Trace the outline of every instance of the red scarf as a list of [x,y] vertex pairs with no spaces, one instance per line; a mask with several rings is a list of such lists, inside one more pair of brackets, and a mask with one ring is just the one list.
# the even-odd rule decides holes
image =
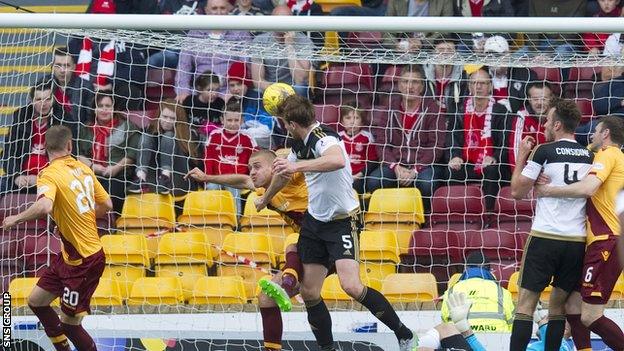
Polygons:
[[418,120],[420,116],[420,108],[418,108],[411,113],[406,112],[403,106],[401,106],[402,117],[401,124],[402,122],[403,131],[408,134],[409,134],[417,123]]
[[62,106],[65,111],[65,112],[70,113],[72,108],[71,103],[68,96],[65,94],[64,90],[59,87],[56,88],[54,92],[54,96],[57,102]]
[[23,171],[30,175],[37,175],[41,169],[48,165],[48,158],[45,149],[45,133],[48,127],[47,121],[40,124],[37,118],[32,123],[32,136],[30,153],[23,165]]
[[466,98],[465,105],[464,121],[464,138],[463,157],[465,162],[475,164],[475,171],[481,174],[483,161],[486,156],[493,156],[493,142],[491,132],[492,109],[495,102],[494,98],[490,98],[486,111],[479,113],[475,111],[474,102],[474,97]]
[[545,129],[543,124],[540,124],[538,116],[531,116],[527,110],[523,108],[524,109],[519,110],[513,124],[510,132],[508,152],[509,162],[511,164],[512,170],[515,168],[515,164],[516,156],[520,146],[521,141],[527,136],[532,136],[536,141],[538,145],[543,143],[546,141],[545,134]]
[[469,0],[469,4],[471,12],[472,17],[482,17],[482,11],[484,3],[484,0]]
[[91,126],[94,138],[93,142],[92,151],[93,162],[97,164],[104,165],[108,164],[108,139],[114,129],[119,125],[119,120],[114,117],[105,125],[98,124],[97,119],[95,124]]

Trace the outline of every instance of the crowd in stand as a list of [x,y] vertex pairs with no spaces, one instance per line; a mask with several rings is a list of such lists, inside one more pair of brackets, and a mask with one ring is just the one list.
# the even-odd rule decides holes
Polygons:
[[[323,69],[324,64],[303,59],[249,58],[201,51],[161,49],[117,41],[91,39],[75,38],[53,53],[52,74],[31,88],[29,104],[15,112],[9,138],[5,141],[4,165],[8,178],[4,191],[34,192],[37,174],[46,164],[44,133],[51,124],[67,124],[76,138],[74,154],[93,169],[100,181],[113,196],[115,211],[120,212],[126,193],[154,192],[179,195],[200,187],[217,188],[210,184],[197,185],[182,176],[195,166],[210,174],[248,173],[247,161],[254,150],[288,147],[288,141],[278,119],[264,109],[261,98],[263,90],[274,82],[290,83],[298,94],[308,97],[320,105],[332,105],[319,93],[310,71]],[[588,99],[593,109],[577,131],[577,140],[585,145],[599,115],[624,115],[624,67],[594,67],[585,87],[569,79],[581,69],[557,70],[562,80],[550,85],[538,71],[527,68],[479,67],[441,64],[372,67],[372,80],[381,87],[384,72],[393,71],[393,86],[381,99],[378,90],[369,95],[342,94],[338,100],[339,120],[333,122],[345,142],[351,158],[355,189],[362,194],[384,187],[417,187],[427,202],[440,184],[482,183],[487,209],[492,209],[500,187],[509,182],[520,140],[529,134],[539,142],[546,141],[543,124],[551,102],[554,98]],[[624,14],[619,0],[514,1],[510,0],[363,0],[362,7],[346,6],[333,9],[329,15],[442,16],[578,16],[613,17]],[[191,1],[179,0],[142,1],[94,0],[87,11],[94,13],[130,13],[190,15],[323,15],[319,5],[312,1],[224,0]],[[414,53],[426,47],[439,55],[469,50],[492,55],[506,55],[512,51],[513,37],[500,35],[433,35],[429,33],[391,33],[380,37],[379,46]],[[621,55],[623,45],[618,34],[588,33],[569,37],[529,36],[522,45],[515,45],[513,52],[520,53],[548,48],[548,52],[596,55]],[[320,49],[317,33],[285,32],[188,31],[189,38],[229,41],[310,53]],[[146,79],[150,70],[160,72],[175,71],[173,94],[155,102],[146,97]],[[137,125],[127,117],[129,110],[156,110],[155,117],[147,126]],[[87,50],[98,64],[87,68],[77,57]],[[115,65],[108,73],[102,62]],[[112,49],[113,57],[105,57]]]

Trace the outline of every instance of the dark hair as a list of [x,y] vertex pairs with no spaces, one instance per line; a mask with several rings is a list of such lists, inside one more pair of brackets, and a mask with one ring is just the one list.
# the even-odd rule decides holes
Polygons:
[[[175,138],[177,144],[184,154],[188,155],[192,158],[197,158],[197,143],[193,142],[191,134],[190,126],[186,109],[182,105],[177,103],[174,99],[170,98],[160,102],[159,107],[159,117],[164,109],[168,109],[174,112],[176,116],[176,120],[174,124]],[[160,134],[161,131],[159,118],[156,118],[149,124],[148,131],[155,135]]]
[[195,88],[195,89],[199,91],[204,90],[211,84],[220,84],[220,81],[218,76],[211,71],[207,70],[200,75],[196,77],[194,82]]
[[607,116],[600,119],[598,123],[602,123],[602,129],[609,129],[610,133],[610,137],[612,142],[621,146],[624,145],[624,122],[621,117],[615,116]]
[[64,151],[67,145],[72,139],[72,133],[70,129],[66,126],[60,125],[53,125],[45,132],[46,148],[47,152],[57,152]]
[[401,67],[400,77],[401,76],[402,76],[409,73],[417,73],[423,81],[426,79],[425,72],[422,66],[417,64],[411,64],[409,65],[405,65]]
[[312,103],[307,99],[298,95],[290,95],[284,99],[282,103],[279,104],[276,115],[288,122],[295,122],[302,127],[307,127],[316,122],[315,113],[315,109]]
[[487,66],[482,66],[478,68],[471,73],[470,72],[469,77],[473,77],[471,76],[481,71],[482,72],[484,72],[490,80],[492,80],[492,76]]
[[547,88],[551,93],[553,92],[553,88],[551,84],[549,82],[545,81],[532,81],[527,84],[525,90],[528,98],[529,92],[530,90],[534,88],[539,89]]
[[357,108],[358,104],[356,100],[349,100],[341,105],[340,110],[340,117],[339,121],[342,122],[342,118],[351,112],[353,112],[357,113],[360,117],[362,121],[363,126],[368,124],[368,115],[365,111],[360,108]]
[[555,110],[553,115],[554,119],[553,121],[557,120],[561,122],[563,127],[563,130],[568,133],[574,133],[580,121],[582,116],[580,111],[578,107],[574,101],[566,99],[556,98],[552,100],[551,107]]
[[115,100],[114,95],[112,91],[110,90],[100,90],[96,92],[94,99],[94,106],[95,106],[105,98],[109,97],[112,101],[114,106]]
[[76,61],[74,57],[69,51],[67,47],[58,47],[54,49],[53,57],[58,56],[68,56],[72,59],[72,63]]
[[225,112],[230,112],[241,113],[242,111],[242,101],[241,99],[232,97],[227,102],[225,108]]
[[458,37],[452,33],[446,33],[438,36],[434,38],[433,45],[434,47],[440,44],[445,43],[451,43],[456,46],[458,41]]
[[53,84],[52,80],[48,79],[44,79],[46,80],[41,80],[37,82],[34,86],[32,86],[29,92],[29,96],[31,100],[34,98],[35,91],[39,91],[52,90],[53,88]]

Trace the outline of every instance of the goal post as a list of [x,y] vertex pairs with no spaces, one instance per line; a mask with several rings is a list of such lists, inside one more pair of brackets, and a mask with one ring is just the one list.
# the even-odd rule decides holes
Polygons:
[[[256,192],[214,184],[194,184],[182,178],[194,166],[214,173],[247,173],[247,159],[255,148],[278,150],[288,145],[284,127],[262,107],[262,90],[273,81],[286,82],[314,102],[317,119],[335,129],[345,141],[356,180],[353,184],[362,205],[361,275],[363,282],[385,293],[409,326],[420,334],[440,322],[441,295],[461,277],[469,253],[478,251],[488,258],[493,278],[517,295],[517,275],[534,208],[533,199],[513,200],[508,187],[515,146],[523,134],[544,138],[543,124],[549,101],[556,96],[576,101],[582,116],[579,138],[587,138],[599,117],[620,111],[604,101],[616,98],[608,87],[624,73],[624,21],[618,18],[520,18],[268,16],[201,16],[58,14],[0,14],[0,144],[2,152],[0,219],[17,212],[36,199],[35,179],[38,171],[47,164],[42,136],[51,120],[71,126],[76,137],[75,153],[92,166],[115,201],[115,214],[97,221],[109,264],[92,301],[94,315],[85,318],[85,328],[95,336],[99,350],[257,350],[262,348],[262,324],[257,302],[257,280],[284,267],[284,245],[296,241],[295,231],[272,210],[255,211]],[[13,338],[45,348],[52,347],[25,304],[30,289],[62,244],[51,222],[32,221],[0,234],[0,268],[3,290],[13,294]],[[330,305],[336,338],[343,350],[395,350],[396,338],[388,329],[344,293],[335,277],[329,277],[321,295]],[[316,350],[302,303],[293,300],[295,312],[284,313],[284,350]],[[508,342],[508,333],[480,335],[488,349],[502,349]],[[621,306],[624,290],[615,294],[609,316],[624,324]],[[226,130],[226,114],[242,110],[236,130]],[[345,122],[352,112],[360,117],[358,129]],[[480,127],[467,121],[489,115]],[[231,133],[247,140],[228,144]],[[302,32],[291,36],[287,45],[282,32]],[[239,110],[227,103],[240,96]],[[463,159],[456,170],[453,158]]]

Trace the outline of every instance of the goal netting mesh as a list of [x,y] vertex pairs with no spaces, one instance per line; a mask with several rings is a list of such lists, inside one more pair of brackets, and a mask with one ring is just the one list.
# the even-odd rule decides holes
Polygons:
[[[623,113],[621,90],[612,89],[624,80],[623,44],[619,34],[424,33],[334,32],[285,33],[182,31],[0,29],[0,111],[2,166],[0,212],[3,218],[24,209],[36,199],[35,176],[47,163],[42,136],[49,124],[68,124],[76,138],[74,154],[92,167],[113,198],[115,211],[97,222],[107,256],[107,267],[92,300],[93,315],[85,320],[87,328],[95,333],[99,349],[112,350],[261,350],[262,329],[256,295],[258,278],[278,272],[284,263],[284,246],[296,242],[295,231],[272,210],[255,211],[256,192],[221,185],[190,182],[182,177],[195,166],[211,174],[248,173],[247,161],[254,148],[280,150],[290,145],[283,125],[262,107],[261,93],[271,82],[285,82],[314,101],[318,120],[338,130],[345,141],[354,173],[354,189],[362,205],[361,274],[363,281],[386,295],[413,329],[421,332],[439,321],[440,297],[459,277],[471,252],[483,253],[495,278],[517,297],[517,271],[533,216],[534,200],[513,200],[508,186],[519,139],[529,134],[544,143],[543,125],[550,101],[557,96],[576,101],[583,117],[576,137],[584,143],[600,115]],[[29,329],[34,319],[25,301],[38,277],[62,247],[52,220],[37,220],[0,232],[2,290],[11,292],[16,330]],[[340,289],[337,277],[329,276],[322,295],[331,306],[337,333],[361,332],[378,322]],[[293,299],[295,313],[284,314],[285,350],[315,349],[300,300]],[[379,322],[379,333],[340,337],[342,350],[377,350],[393,342]],[[42,331],[33,339],[49,346]],[[243,116],[230,106],[237,99]],[[611,296],[619,304],[623,290]]]

